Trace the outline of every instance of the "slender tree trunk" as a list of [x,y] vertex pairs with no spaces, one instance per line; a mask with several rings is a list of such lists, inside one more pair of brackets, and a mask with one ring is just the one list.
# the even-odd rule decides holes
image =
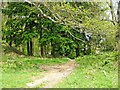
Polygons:
[[[43,44],[42,43],[40,44],[41,50],[41,56],[44,57],[44,53]],[[42,38],[42,34],[43,30],[42,32],[42,27],[40,27],[40,41]]]
[[51,54],[54,58],[55,56],[55,45],[53,41],[51,39],[51,48],[52,46]]
[[27,41],[27,53],[30,57],[30,50],[29,47],[30,49],[29,45],[29,41]]
[[54,58],[55,56],[55,46],[54,42],[51,42],[51,48],[52,46],[51,54]]
[[41,46],[41,56],[44,57],[44,51],[42,43]]
[[46,58],[47,55],[47,45],[44,46],[44,51],[45,53],[44,54]]
[[115,13],[112,0],[110,0],[110,5],[109,6],[111,10],[112,20],[116,20]]
[[[52,46],[51,54],[54,58],[55,56],[55,44],[53,40],[51,40],[51,48]],[[53,29],[51,27],[50,30],[51,28],[51,33],[54,33]]]
[[118,24],[120,28],[120,2],[119,0],[118,7],[117,13],[118,17]]
[[120,44],[120,0],[118,3],[117,16],[118,14],[118,29],[116,34],[117,46],[117,51],[118,49],[120,53],[120,48],[119,50]]
[[9,44],[10,47],[12,47],[12,41],[10,41]]
[[33,47],[32,38],[29,43],[30,43],[30,56],[33,56]]
[[[33,56],[33,46],[32,37],[29,42],[29,46],[30,56]],[[31,33],[32,31],[32,22],[31,22],[29,27],[30,31]]]
[[76,57],[80,56],[80,48],[78,43],[76,50]]

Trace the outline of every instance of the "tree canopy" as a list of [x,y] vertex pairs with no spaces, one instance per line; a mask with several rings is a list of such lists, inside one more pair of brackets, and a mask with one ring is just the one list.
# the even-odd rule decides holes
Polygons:
[[25,2],[13,2],[7,3],[7,4],[3,9],[2,7],[3,16],[2,29],[3,35],[2,39],[7,43],[8,43],[10,47],[14,47],[19,50],[25,54],[30,55],[30,56],[35,55],[36,51],[40,56],[45,57],[61,57],[66,56],[72,58],[74,58],[84,54],[84,55],[92,53],[96,53],[96,51],[99,47],[100,51],[108,50],[115,50],[115,43],[117,28],[117,24],[112,23],[109,19],[109,15],[107,13],[108,10],[110,10],[105,2],[30,2],[29,0],[25,0]]

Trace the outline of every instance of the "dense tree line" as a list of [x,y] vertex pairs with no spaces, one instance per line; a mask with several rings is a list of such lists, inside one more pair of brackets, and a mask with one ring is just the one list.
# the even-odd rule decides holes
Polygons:
[[47,2],[33,2],[28,1],[24,2],[13,2],[7,3],[5,7],[2,9],[3,15],[2,30],[3,34],[1,39],[11,47],[13,47],[26,54],[30,56],[34,56],[38,55],[42,57],[61,57],[66,56],[72,58],[73,58],[77,57],[81,55],[85,55],[96,52],[96,48],[102,51],[107,50],[114,50],[115,48],[115,39],[117,28],[117,24],[113,24],[109,19],[109,15],[107,15],[106,11],[109,10],[105,3],[95,2],[51,2],[53,3]]

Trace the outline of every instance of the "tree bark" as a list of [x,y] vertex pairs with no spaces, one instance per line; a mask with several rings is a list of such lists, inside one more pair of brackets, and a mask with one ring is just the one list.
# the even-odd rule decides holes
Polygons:
[[33,56],[33,45],[32,38],[29,43],[30,43],[30,56]]
[[6,53],[13,52],[19,55],[25,55],[26,57],[26,54],[23,54],[25,53],[20,51],[14,47],[6,45],[7,46],[3,46],[4,50],[5,48],[4,52]]
[[[28,54],[29,56],[33,56],[33,45],[32,38],[30,38],[30,39],[27,43]],[[33,27],[32,22],[34,21],[30,22],[29,26],[28,24],[28,28],[30,31],[31,34],[32,32],[32,25]]]
[[118,29],[116,34],[117,46],[117,50],[120,51],[119,46],[120,48],[120,0],[118,3],[117,16],[118,14]]
[[[41,42],[40,46],[41,50],[41,56],[44,57],[44,53],[43,44]],[[43,35],[42,27],[40,27],[40,41],[42,38],[42,33]]]
[[118,20],[118,30],[116,35],[116,39],[119,40],[120,40],[120,2],[119,0],[117,12]]
[[30,57],[30,50],[29,47],[30,49],[29,45],[29,41],[27,41],[27,53]]
[[117,13],[118,17],[118,24],[120,27],[120,2],[119,0],[118,7]]
[[80,48],[78,43],[76,50],[76,57],[80,56]]
[[111,10],[112,19],[113,21],[116,20],[115,13],[112,0],[110,0],[110,5],[109,6]]
[[54,58],[55,56],[55,46],[54,42],[51,42],[51,48],[52,46],[51,54]]
[[80,48],[78,46],[76,49],[76,57],[80,56]]
[[12,41],[10,41],[9,44],[10,47],[12,47]]

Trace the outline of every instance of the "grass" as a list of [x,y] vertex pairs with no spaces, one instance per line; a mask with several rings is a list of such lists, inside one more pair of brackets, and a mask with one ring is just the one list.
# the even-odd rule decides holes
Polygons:
[[[2,64],[0,67],[2,68],[2,80],[0,82],[2,82],[2,87],[5,88],[22,88],[26,87],[27,89],[26,83],[28,83],[32,81],[34,81],[34,78],[33,77],[37,77],[36,79],[42,77],[41,72],[45,71],[40,69],[40,65],[49,65],[62,64],[67,62],[68,60],[68,58],[57,58],[53,59],[47,58],[42,59],[44,58],[32,57],[26,57],[12,56],[4,55],[2,61],[1,65]],[[33,78],[33,80],[31,79]]]
[[33,80],[31,78],[35,76],[39,76],[37,75],[41,76],[40,72],[32,71],[31,72],[25,71],[27,72],[23,71],[23,73],[21,70],[20,72],[10,73],[3,73],[2,82],[2,87],[5,88],[20,88],[27,87],[26,84],[27,83],[31,82]]
[[[118,60],[115,58],[119,55],[115,52],[107,52],[100,55],[88,55],[76,58],[76,61],[79,65],[71,74],[57,85],[54,87],[61,88],[118,88]],[[2,71],[2,79],[0,82],[2,82],[2,87],[5,88],[27,88],[26,83],[28,83],[42,77],[41,72],[43,72],[44,71],[39,68],[40,66],[41,65],[47,65],[62,64],[67,62],[68,60],[68,58],[56,58],[54,59],[46,58],[30,57],[21,57],[12,55],[8,56],[4,55],[2,61],[1,65]],[[38,87],[37,85],[36,89]],[[42,86],[41,84],[40,86]]]
[[76,61],[79,65],[80,66],[76,68],[74,72],[70,73],[72,74],[67,77],[67,78],[62,81],[57,85],[55,86],[58,88],[118,88],[118,60],[116,58],[118,54],[114,52],[108,52],[104,53],[100,55],[88,55],[81,57],[77,58]]

